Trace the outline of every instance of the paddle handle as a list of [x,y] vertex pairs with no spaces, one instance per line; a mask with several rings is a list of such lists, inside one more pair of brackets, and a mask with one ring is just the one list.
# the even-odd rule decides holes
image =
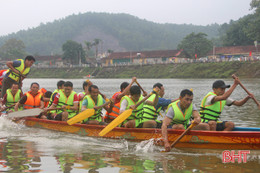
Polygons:
[[[245,91],[249,96],[251,94],[240,81],[239,84]],[[252,98],[259,108],[260,110],[260,104],[256,99],[254,96]],[[233,74],[232,77],[234,80],[236,77],[236,75]]]
[[135,105],[136,108],[150,97],[153,93],[152,92],[145,97],[139,102]]
[[195,125],[193,122],[181,135],[176,139],[178,140],[176,140],[171,144],[171,148],[172,148],[186,135]]
[[142,88],[140,84],[136,81],[135,80],[136,83],[140,88],[143,92],[144,94],[145,92],[143,88]]
[[95,109],[97,110],[106,106],[112,102],[110,99],[109,101],[108,101],[101,105],[94,108]]
[[0,112],[1,112],[13,107],[14,106],[16,105],[14,104],[12,105],[11,105],[7,107],[6,107],[2,110]]

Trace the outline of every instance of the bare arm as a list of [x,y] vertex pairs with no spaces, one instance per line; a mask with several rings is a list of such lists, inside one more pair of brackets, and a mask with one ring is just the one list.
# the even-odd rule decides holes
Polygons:
[[155,101],[151,101],[147,100],[145,103],[152,106],[156,106],[159,100],[159,96],[157,92],[156,93],[155,92],[156,96],[154,100]]
[[13,67],[13,61],[7,61],[6,64],[8,68],[9,68],[14,72],[22,76],[22,80],[26,77],[19,71]]
[[128,93],[129,93],[131,87],[136,80],[136,77],[133,77],[131,82],[123,91],[123,92],[118,95],[117,94],[117,99],[120,99]]
[[166,151],[170,151],[171,147],[171,146],[168,140],[168,135],[167,128],[169,124],[170,126],[170,124],[172,120],[173,119],[171,119],[167,117],[165,117],[163,121],[162,128],[161,126],[163,140],[164,142],[165,149]]
[[250,98],[251,98],[253,97],[249,95],[243,99],[239,101],[235,101],[234,100],[233,105],[237,106],[241,106],[245,104]]
[[229,97],[240,82],[240,81],[237,77],[234,79],[234,83],[233,84],[228,91],[226,91],[223,95],[214,97],[212,101],[212,103],[223,100],[225,100]]
[[200,115],[198,111],[196,110],[195,109],[192,113],[192,114],[194,118],[194,122],[193,123],[195,124],[199,124],[201,121]]
[[112,98],[111,101],[110,106],[104,106],[104,109],[109,113],[111,113],[114,106],[114,100]]
[[44,107],[44,101],[41,100],[40,105],[40,109],[43,109]]
[[15,111],[18,111],[18,108],[23,105],[18,102],[15,104],[14,110],[15,108]]

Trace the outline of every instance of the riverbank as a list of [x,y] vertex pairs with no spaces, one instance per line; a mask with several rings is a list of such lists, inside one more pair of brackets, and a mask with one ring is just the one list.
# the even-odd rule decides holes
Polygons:
[[32,68],[32,69],[28,77],[33,78],[89,78],[86,76],[90,75],[95,78],[130,78],[133,76],[140,78],[230,78],[231,75],[235,73],[242,78],[260,78],[260,61],[253,62],[230,62],[208,63],[196,63],[174,64],[164,64],[148,65],[128,66],[106,67],[95,67],[67,68]]

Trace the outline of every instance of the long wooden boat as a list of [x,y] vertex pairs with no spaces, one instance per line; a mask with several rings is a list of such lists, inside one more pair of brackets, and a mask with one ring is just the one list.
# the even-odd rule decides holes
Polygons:
[[[216,149],[239,150],[260,150],[260,128],[239,128],[239,127],[234,130],[241,130],[239,131],[233,131],[227,132],[223,131],[219,132],[213,131],[192,131],[192,130],[183,137],[180,142],[176,144],[175,148],[195,148]],[[49,120],[45,120],[34,118],[25,118],[24,122],[26,126],[40,128],[48,129],[65,132],[72,133],[84,136],[95,137],[101,137],[97,134],[105,127],[100,125],[95,125],[75,124],[71,126],[65,122]],[[155,139],[155,144],[159,145],[163,145],[161,131],[161,129],[152,129],[144,128],[140,129],[122,128],[117,127],[103,137],[102,138],[120,139],[124,139],[132,141],[142,141],[151,139]],[[177,130],[169,129],[168,134],[170,143],[174,142],[183,131],[184,130]]]

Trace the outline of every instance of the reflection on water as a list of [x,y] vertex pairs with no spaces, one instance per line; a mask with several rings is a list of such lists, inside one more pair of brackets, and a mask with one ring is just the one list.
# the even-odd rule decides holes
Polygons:
[[[0,117],[0,172],[64,172],[68,173],[103,172],[119,173],[135,172],[139,173],[146,172],[230,172],[255,172],[260,169],[260,151],[253,151],[249,154],[247,163],[222,163],[222,150],[181,149],[174,149],[168,153],[161,153],[162,147],[155,146],[152,140],[138,143],[121,140],[114,140],[85,137],[64,133],[32,128],[28,128],[21,124],[16,124],[5,118]],[[139,79],[140,83],[146,91],[150,91],[154,83],[159,82],[164,84],[166,91],[165,98],[176,98],[183,88],[193,88],[195,96],[193,101],[198,105],[205,94],[211,90],[211,86],[214,79],[159,79]],[[256,108],[254,101],[251,101],[243,107],[230,107],[226,108],[222,116],[224,120],[233,120],[239,125],[260,127],[259,112]],[[114,92],[119,91],[119,85],[124,81],[131,81],[128,79],[124,80],[120,79],[93,79],[92,81],[99,86],[100,90],[110,98]],[[41,86],[49,90],[54,90],[58,79],[26,79],[23,88],[24,92],[29,89],[29,84],[34,81],[39,82]],[[260,79],[255,80],[242,80],[246,88],[255,94],[256,98],[260,101]],[[232,98],[237,99],[241,99],[247,95],[239,86],[236,91],[232,94]],[[82,87],[83,79],[81,80],[71,80],[74,84],[74,90],[79,93]],[[224,80],[231,85],[232,80]]]
[[0,141],[1,154],[0,165],[0,171],[3,172],[60,172],[87,172],[119,172],[123,173],[128,172],[135,172],[139,173],[146,172],[180,172],[229,172],[233,171],[238,172],[253,172],[260,168],[258,154],[256,154],[254,159],[250,159],[247,163],[240,164],[236,163],[230,164],[222,164],[220,151],[216,150],[202,151],[204,150],[175,150],[169,153],[161,153],[157,151],[150,153],[142,153],[142,155],[134,154],[130,152],[114,151],[109,151],[109,150],[100,152],[96,151],[90,151],[91,146],[90,146],[81,152],[74,153],[69,151],[61,153],[55,153],[53,154],[41,151],[37,148],[37,144],[33,142],[16,139],[15,140],[2,138]]

